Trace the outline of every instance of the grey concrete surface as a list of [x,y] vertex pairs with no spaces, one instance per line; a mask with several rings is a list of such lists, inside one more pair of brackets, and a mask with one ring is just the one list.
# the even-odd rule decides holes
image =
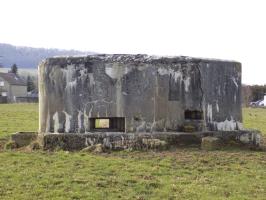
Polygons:
[[39,133],[84,133],[102,131],[95,127],[95,118],[106,118],[110,120],[109,128],[104,131],[121,131],[127,133],[140,133],[166,132],[190,130],[201,131],[214,130],[229,131],[242,129],[241,96],[241,66],[240,62],[182,57],[163,57],[143,55],[94,55],[85,57],[61,57],[45,59],[39,66],[39,88],[40,96]]

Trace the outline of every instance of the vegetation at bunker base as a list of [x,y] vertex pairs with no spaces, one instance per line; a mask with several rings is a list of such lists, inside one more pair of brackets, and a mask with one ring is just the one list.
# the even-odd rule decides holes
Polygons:
[[[236,149],[206,152],[195,148],[179,148],[175,150],[160,152],[113,152],[109,154],[91,154],[79,152],[72,153],[60,151],[51,153],[39,151],[32,152],[20,151],[0,151],[0,199],[98,199],[266,199],[266,153]],[[2,138],[13,132],[22,131],[33,131],[38,129],[38,104],[1,104],[0,109],[0,134]],[[243,110],[245,127],[252,128],[258,128],[266,134],[266,109],[248,109]]]

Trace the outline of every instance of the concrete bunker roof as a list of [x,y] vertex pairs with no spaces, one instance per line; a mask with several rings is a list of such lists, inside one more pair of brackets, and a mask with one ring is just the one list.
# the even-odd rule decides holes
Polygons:
[[215,59],[203,58],[199,58],[184,56],[161,56],[142,54],[93,54],[93,55],[71,56],[67,56],[63,57],[61,56],[49,58],[44,61],[48,64],[53,65],[58,65],[63,64],[61,65],[70,64],[76,64],[87,63],[96,61],[101,62],[107,62],[111,63],[113,62],[122,63],[129,64],[127,63],[142,64],[140,63],[149,64],[167,64],[190,63],[217,63],[221,62],[226,63],[236,63],[240,64],[241,63],[236,61],[230,60]]

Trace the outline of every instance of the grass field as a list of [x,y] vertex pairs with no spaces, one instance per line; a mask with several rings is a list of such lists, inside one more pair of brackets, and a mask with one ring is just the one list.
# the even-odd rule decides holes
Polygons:
[[[178,148],[178,149],[161,152],[114,152],[110,154],[90,154],[78,152],[72,153],[59,151],[53,153],[38,151],[33,152],[17,151],[0,151],[0,199],[100,199],[262,199],[266,200],[266,153],[236,149],[206,152],[195,148]],[[0,105],[0,136],[4,138],[11,133],[22,130],[27,131],[37,130],[38,123],[37,110],[37,104]],[[245,127],[252,128],[257,128],[266,134],[266,109],[243,109]]]
[[38,129],[38,104],[0,104],[0,137],[4,137],[18,131],[37,131]]
[[261,108],[244,108],[243,111],[243,120],[245,128],[251,128],[260,130],[262,133],[263,134],[266,136],[266,107],[265,109]]

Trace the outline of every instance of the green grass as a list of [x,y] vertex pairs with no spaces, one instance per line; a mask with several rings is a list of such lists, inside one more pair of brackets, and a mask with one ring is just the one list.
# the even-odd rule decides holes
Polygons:
[[[0,152],[0,199],[88,199],[213,199],[266,199],[266,153],[233,149],[229,150],[205,152],[195,148],[182,148],[170,151],[158,152],[113,152],[109,154],[101,154],[97,155],[78,152],[72,153],[60,151],[52,153],[39,151],[34,152],[4,151]],[[0,105],[0,135],[5,135],[22,130],[27,131],[38,130],[37,104],[11,104],[9,105]],[[265,120],[266,109],[244,109],[244,118],[245,126],[249,128],[258,128],[266,134],[266,125]]]
[[39,152],[33,153],[5,152],[0,154],[0,193],[1,199],[265,199],[266,191],[266,172],[265,168],[266,164],[266,158],[265,153],[259,152],[239,151],[224,151],[204,152],[197,149],[180,149],[173,152],[163,152],[159,153],[147,152],[120,152],[109,154],[96,155],[80,153],[69,153],[65,152],[49,153],[43,153]]
[[260,130],[265,136],[266,134],[266,108],[244,108],[243,111],[243,120],[245,128],[251,128]]
[[0,138],[11,134],[12,133],[20,131],[37,131],[38,129],[38,104],[0,104]]
[[65,152],[47,153],[36,152],[32,153],[4,152],[0,154],[0,193],[1,199],[265,199],[266,195],[266,155],[262,152],[236,151],[224,151],[204,152],[197,149],[179,149],[172,152],[163,152],[159,153],[147,152],[118,152],[107,155],[96,155],[81,153],[69,153]]

